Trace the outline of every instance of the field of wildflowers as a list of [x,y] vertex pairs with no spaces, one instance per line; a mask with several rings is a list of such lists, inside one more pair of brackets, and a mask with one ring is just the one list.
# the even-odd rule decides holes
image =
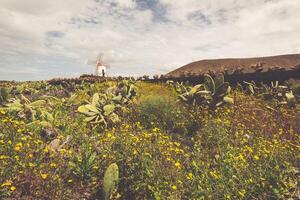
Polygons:
[[[174,88],[162,83],[158,84],[138,82],[134,84],[111,82],[61,86],[55,86],[42,82],[3,84],[2,87],[8,88],[7,97],[0,104],[0,199],[168,199],[172,200],[183,199],[299,199],[300,191],[299,178],[300,156],[300,106],[298,102],[291,107],[287,105],[280,105],[274,100],[269,101],[236,89],[229,91],[228,96],[233,99],[232,103],[214,107],[199,104],[191,105],[179,100]],[[119,171],[119,180],[108,196],[103,192],[105,171],[113,163],[117,164]],[[106,91],[113,91],[113,95],[109,95]]]

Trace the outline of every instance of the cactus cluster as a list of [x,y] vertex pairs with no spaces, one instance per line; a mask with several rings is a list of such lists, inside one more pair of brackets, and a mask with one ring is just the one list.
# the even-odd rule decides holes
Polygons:
[[51,114],[46,111],[45,110],[45,106],[46,108],[47,101],[42,99],[38,100],[32,102],[25,96],[21,94],[19,99],[15,99],[12,103],[8,103],[4,105],[1,109],[6,111],[11,112],[17,113],[17,116],[20,118],[27,119],[25,120],[33,121],[37,120],[37,118],[41,119],[44,118],[48,118]]
[[116,101],[120,104],[126,104],[130,102],[130,100],[134,98],[137,94],[137,88],[135,84],[135,81],[131,80],[123,80],[122,82],[118,83],[115,92],[115,96],[114,101]]
[[[244,81],[244,84],[246,84],[245,93],[262,98],[265,100],[272,100],[276,101],[280,105],[286,104],[291,107],[295,105],[296,103],[296,99],[292,91],[289,87],[284,85],[280,85],[278,81],[273,82],[269,85],[263,83],[257,84],[253,81],[252,82],[248,82]],[[242,91],[244,91],[243,88]]]
[[119,116],[117,110],[121,109],[133,99],[137,94],[137,89],[133,81],[129,80],[124,80],[115,87],[109,88],[105,94],[101,94],[97,93],[94,94],[90,103],[81,106],[77,109],[79,113],[86,115],[85,121],[92,124],[97,124],[104,125],[104,127],[108,127],[119,122]]
[[231,89],[229,83],[224,81],[224,77],[223,74],[217,74],[214,78],[214,79],[209,75],[205,75],[204,82],[204,83],[206,90],[210,92],[210,106],[212,107],[216,107],[226,103],[232,104],[233,103],[233,99],[227,96],[230,93]]
[[109,124],[118,122],[119,120],[118,116],[115,112],[116,108],[116,104],[113,104],[112,96],[105,94],[103,94],[95,93],[92,98],[92,100],[89,104],[83,105],[78,108],[78,112],[79,112],[87,116],[84,121],[94,124],[101,124],[105,126],[106,128]]
[[210,108],[214,108],[220,106],[225,103],[233,103],[233,99],[227,96],[231,89],[228,82],[224,82],[224,78],[223,74],[217,74],[213,79],[210,75],[206,74],[205,76],[204,74],[204,82],[203,84],[199,84],[191,87],[187,86],[187,87],[182,83],[177,83],[179,82],[174,83],[169,81],[168,84],[172,84],[179,95],[179,98],[183,101],[187,103],[192,105],[199,104],[209,105]]

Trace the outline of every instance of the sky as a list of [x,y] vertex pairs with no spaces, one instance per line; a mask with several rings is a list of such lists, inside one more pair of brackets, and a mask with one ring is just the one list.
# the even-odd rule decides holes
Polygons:
[[0,80],[37,80],[50,79],[56,77],[77,77],[83,74],[90,74],[94,72],[93,63],[99,54],[103,55],[104,61],[109,64],[108,75],[113,76],[121,75],[126,76],[131,75],[135,76],[144,75],[164,74],[190,62],[206,59],[233,57],[250,57],[300,53],[300,0],[0,0]]

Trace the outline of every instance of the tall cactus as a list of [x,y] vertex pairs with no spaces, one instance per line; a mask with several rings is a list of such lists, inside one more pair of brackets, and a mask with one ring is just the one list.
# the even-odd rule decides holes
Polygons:
[[115,163],[114,163],[110,165],[105,172],[103,182],[103,191],[105,200],[111,199],[110,198],[114,191],[117,187],[119,180],[119,169],[117,164]]
[[223,74],[219,73],[221,74],[217,74],[213,79],[210,75],[206,74],[204,78],[204,83],[206,90],[210,92],[211,96],[211,99],[209,105],[213,108],[221,105],[225,103],[233,103],[233,99],[227,96],[228,93],[230,92],[231,88],[228,82],[224,82],[224,78]]
[[0,89],[0,104],[2,104],[6,101],[7,101],[9,94],[8,90],[6,88],[2,87]]

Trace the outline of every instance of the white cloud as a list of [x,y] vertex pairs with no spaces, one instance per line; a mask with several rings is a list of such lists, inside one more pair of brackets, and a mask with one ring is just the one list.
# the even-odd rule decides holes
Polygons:
[[[259,56],[300,52],[300,32],[299,13],[300,1],[282,0],[267,1],[259,0],[217,0],[213,1],[185,0],[176,1],[172,0],[69,0],[28,0],[24,1],[14,0],[0,0],[0,79],[7,79],[6,72],[12,74],[12,70],[23,71],[27,69],[32,74],[31,78],[41,77],[64,76],[72,74],[91,73],[94,69],[85,65],[86,61],[95,58],[100,52],[104,53],[106,59],[112,66],[110,73],[115,75],[122,74],[151,74],[164,73],[189,62],[206,58]],[[27,77],[21,76],[17,72],[14,79],[30,79]]]

